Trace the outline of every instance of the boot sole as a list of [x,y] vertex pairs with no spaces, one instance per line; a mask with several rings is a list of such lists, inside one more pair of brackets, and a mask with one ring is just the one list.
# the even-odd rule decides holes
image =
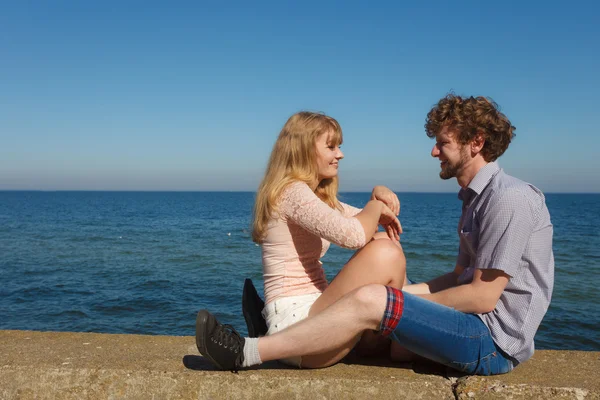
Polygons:
[[222,366],[213,359],[208,353],[206,345],[205,338],[208,338],[208,334],[207,330],[208,326],[208,322],[211,316],[209,312],[205,310],[202,310],[198,312],[196,320],[196,345],[199,352],[216,366],[220,369],[223,370]]

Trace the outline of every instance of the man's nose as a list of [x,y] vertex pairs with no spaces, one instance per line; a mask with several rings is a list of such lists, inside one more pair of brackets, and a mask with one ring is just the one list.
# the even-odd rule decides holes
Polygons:
[[437,145],[438,144],[434,145],[431,151],[431,156],[434,157],[438,157],[440,153],[439,149],[438,149]]

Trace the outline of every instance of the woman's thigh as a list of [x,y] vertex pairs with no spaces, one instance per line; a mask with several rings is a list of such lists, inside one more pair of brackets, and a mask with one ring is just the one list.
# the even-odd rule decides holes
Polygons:
[[[312,306],[309,313],[310,316],[317,314],[335,302],[348,293],[362,286],[375,283],[401,288],[404,283],[406,262],[401,247],[390,240],[373,240],[362,249],[356,253],[342,269]],[[346,343],[340,348],[327,353],[302,357],[302,366],[312,368],[325,367],[333,364],[349,353],[359,340],[360,336]]]
[[[313,293],[313,294],[283,297],[266,304],[262,312],[262,314],[265,319],[268,330],[266,335],[271,335],[281,331],[292,325],[297,323],[308,317],[308,314],[312,305],[320,297],[321,293]],[[296,367],[301,367],[302,357],[293,357],[285,359],[278,360],[285,364]]]
[[405,277],[406,260],[401,247],[390,240],[373,240],[355,254],[344,266],[328,286],[310,310],[310,315],[316,314],[335,302],[348,293],[359,287],[369,284],[381,284],[398,288],[402,288]]

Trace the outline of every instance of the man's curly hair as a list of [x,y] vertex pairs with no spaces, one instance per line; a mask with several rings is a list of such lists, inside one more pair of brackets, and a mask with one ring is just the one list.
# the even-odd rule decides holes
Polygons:
[[484,159],[488,162],[494,161],[504,153],[515,134],[516,129],[505,115],[499,111],[499,107],[493,100],[482,97],[473,97],[465,98],[451,93],[440,100],[428,113],[425,125],[425,129],[428,137],[435,138],[445,125],[452,130],[459,144],[467,144],[480,133],[484,135],[485,143],[481,153]]

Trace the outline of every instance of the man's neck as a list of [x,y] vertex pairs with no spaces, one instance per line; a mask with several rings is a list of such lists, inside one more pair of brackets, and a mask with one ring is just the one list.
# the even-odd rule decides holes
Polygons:
[[471,159],[469,163],[465,166],[461,172],[457,177],[458,184],[463,188],[467,188],[468,186],[477,174],[488,162],[484,160],[482,156],[478,156],[472,159]]

